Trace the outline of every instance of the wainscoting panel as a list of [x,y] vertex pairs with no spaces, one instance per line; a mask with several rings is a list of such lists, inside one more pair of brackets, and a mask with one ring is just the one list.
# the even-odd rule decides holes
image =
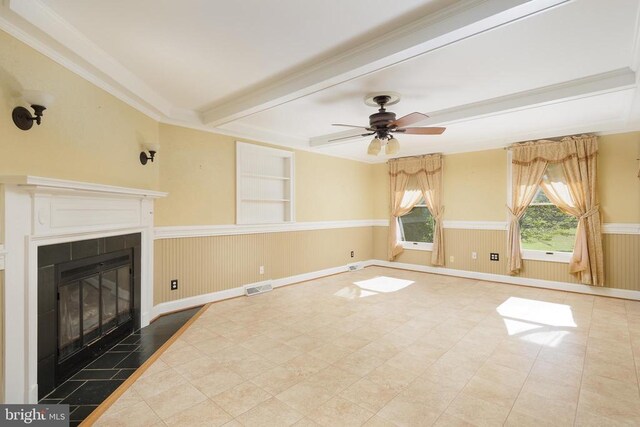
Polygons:
[[[506,252],[506,231],[496,230],[464,229],[444,229],[445,246],[445,267],[452,269],[507,275]],[[605,255],[605,287],[640,291],[640,234],[603,234],[603,248]],[[568,272],[568,264],[562,263],[528,260],[524,260],[522,272],[517,276],[527,278],[579,284],[579,280]],[[395,259],[395,262],[431,266],[430,259],[431,251],[406,250]],[[374,227],[374,258],[383,260],[387,259],[387,227]],[[500,261],[489,261],[489,252],[498,252]],[[477,259],[472,259],[472,252],[477,252]]]
[[603,244],[605,271],[605,280],[607,284],[612,284],[617,288],[635,290],[640,290],[640,235],[636,234],[607,234],[603,236]]
[[[325,269],[373,258],[372,248],[373,242],[372,227],[350,228],[238,235],[160,239],[155,241],[154,252],[154,304],[225,290],[251,283],[291,276]],[[170,283],[171,279],[178,279],[178,290],[170,291]],[[264,266],[264,275],[259,274],[259,266]],[[349,255],[354,250],[354,259]]]

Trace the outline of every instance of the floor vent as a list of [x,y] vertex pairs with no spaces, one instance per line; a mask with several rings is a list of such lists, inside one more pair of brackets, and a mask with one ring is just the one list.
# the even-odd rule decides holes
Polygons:
[[359,263],[352,263],[354,264],[350,264],[347,266],[349,271],[353,271],[362,269],[362,265]]
[[246,296],[251,296],[256,295],[267,292],[272,290],[273,288],[272,284],[269,282],[262,282],[262,283],[251,285],[245,286],[245,292]]

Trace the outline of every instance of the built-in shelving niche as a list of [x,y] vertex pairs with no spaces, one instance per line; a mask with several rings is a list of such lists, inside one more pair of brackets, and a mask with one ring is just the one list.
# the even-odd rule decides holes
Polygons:
[[241,224],[258,224],[294,222],[294,152],[244,143],[236,142],[237,152],[237,214],[236,223]]

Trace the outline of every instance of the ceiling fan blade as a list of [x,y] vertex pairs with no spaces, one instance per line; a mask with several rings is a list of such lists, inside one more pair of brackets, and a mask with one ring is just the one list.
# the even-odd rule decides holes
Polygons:
[[376,132],[370,132],[372,133],[360,134],[354,135],[328,140],[328,142],[340,141],[343,140],[359,138],[372,135]]
[[390,126],[404,127],[426,119],[430,117],[422,113],[417,112],[413,112],[398,119],[391,123]]
[[364,126],[360,126],[344,124],[332,124],[332,126],[339,126],[348,127],[357,128],[366,129],[368,130],[369,128]]
[[426,135],[439,135],[443,133],[446,129],[445,127],[412,127],[410,128],[400,128],[393,131],[395,132],[399,132],[407,134]]

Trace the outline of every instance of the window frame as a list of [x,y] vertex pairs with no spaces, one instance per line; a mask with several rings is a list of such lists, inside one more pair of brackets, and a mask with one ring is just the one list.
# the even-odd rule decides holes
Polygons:
[[[569,264],[574,252],[552,251],[548,251],[528,249],[524,249],[521,244],[521,255],[523,260],[530,260],[563,263]],[[512,152],[507,149],[507,206],[511,206],[512,192]],[[509,222],[509,215],[507,212],[507,225]]]
[[[396,219],[400,233],[400,239],[401,246],[405,249],[423,251],[433,251],[433,242],[420,242],[410,241],[404,240],[404,229],[401,220],[401,216]],[[413,207],[425,207],[431,216],[431,214],[425,202],[421,204],[417,204]]]

